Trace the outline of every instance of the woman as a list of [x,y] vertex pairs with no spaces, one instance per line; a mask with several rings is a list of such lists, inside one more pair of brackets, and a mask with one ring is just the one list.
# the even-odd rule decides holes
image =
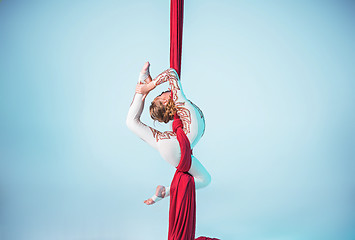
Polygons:
[[[155,98],[151,104],[150,109],[150,114],[153,120],[166,123],[174,119],[174,115],[176,112],[182,121],[184,131],[191,144],[191,149],[195,146],[202,136],[205,130],[205,123],[202,111],[185,97],[181,85],[178,75],[174,69],[169,69],[160,74],[153,81],[149,73],[149,61],[143,67],[139,77],[139,81],[136,87],[136,92],[129,110],[126,121],[128,128],[150,145],[159,151],[162,157],[173,166],[177,167],[179,163],[181,153],[179,143],[174,132],[170,131],[161,132],[153,128],[146,125],[139,120],[144,107],[144,102],[146,95],[158,85],[168,81],[171,90],[164,92]],[[210,175],[196,157],[192,156],[192,162],[190,170],[188,172],[194,177],[196,189],[204,187],[210,183],[211,179]],[[143,202],[150,205],[170,195],[170,187],[159,185],[156,189],[155,195]]]

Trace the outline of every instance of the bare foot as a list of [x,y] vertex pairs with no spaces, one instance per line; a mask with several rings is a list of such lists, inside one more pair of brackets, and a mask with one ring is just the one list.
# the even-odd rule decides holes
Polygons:
[[147,75],[147,77],[144,81],[146,82],[144,83],[150,83],[152,80],[152,78],[151,78],[149,70],[150,64],[149,62],[146,62],[143,67],[141,71],[141,74],[146,75]]
[[[166,190],[164,186],[160,185],[158,185],[156,189],[155,195],[158,197],[163,198],[165,197],[165,192],[166,194],[165,190]],[[151,198],[148,199],[143,202],[148,205],[151,205],[155,203],[155,201]]]
[[143,67],[141,71],[142,75],[143,74],[148,71],[149,71],[150,63],[148,62],[146,62]]

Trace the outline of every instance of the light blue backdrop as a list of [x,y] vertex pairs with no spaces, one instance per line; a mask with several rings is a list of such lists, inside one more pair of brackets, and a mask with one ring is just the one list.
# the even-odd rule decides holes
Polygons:
[[[186,95],[202,109],[206,118],[206,133],[193,151],[213,176],[211,185],[197,192],[197,234],[217,237],[226,240],[355,240],[355,234],[354,91],[355,61],[354,2],[342,0],[306,1],[235,1],[187,0],[185,4],[182,80]],[[145,206],[142,201],[152,195],[157,184],[170,184],[174,169],[153,150],[126,128],[125,120],[140,69],[146,60],[151,61],[151,72],[154,76],[169,67],[169,0],[99,1],[1,0],[0,8],[0,240],[167,240],[168,201],[164,200],[153,206]],[[167,86],[156,89],[147,99],[148,103]],[[145,108],[142,120],[153,125]]]

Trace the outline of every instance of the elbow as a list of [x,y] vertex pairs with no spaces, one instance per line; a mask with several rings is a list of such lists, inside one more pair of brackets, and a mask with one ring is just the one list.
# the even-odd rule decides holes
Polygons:
[[201,188],[208,186],[211,182],[211,176],[207,171],[202,178],[202,181]]
[[137,127],[139,124],[139,120],[137,120],[137,119],[133,117],[127,116],[126,121],[126,125],[128,128],[129,129],[132,131],[134,131]]
[[126,125],[131,131],[133,127],[133,119],[132,119],[128,116],[127,116],[126,121]]

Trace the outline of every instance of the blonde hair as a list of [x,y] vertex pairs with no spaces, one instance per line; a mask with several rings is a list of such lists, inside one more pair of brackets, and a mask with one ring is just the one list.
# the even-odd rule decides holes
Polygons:
[[176,108],[174,103],[172,99],[170,97],[168,101],[165,106],[162,102],[163,101],[155,100],[151,103],[150,109],[150,113],[151,117],[153,120],[157,120],[160,122],[168,123],[169,121],[174,119],[174,115],[176,112]]

